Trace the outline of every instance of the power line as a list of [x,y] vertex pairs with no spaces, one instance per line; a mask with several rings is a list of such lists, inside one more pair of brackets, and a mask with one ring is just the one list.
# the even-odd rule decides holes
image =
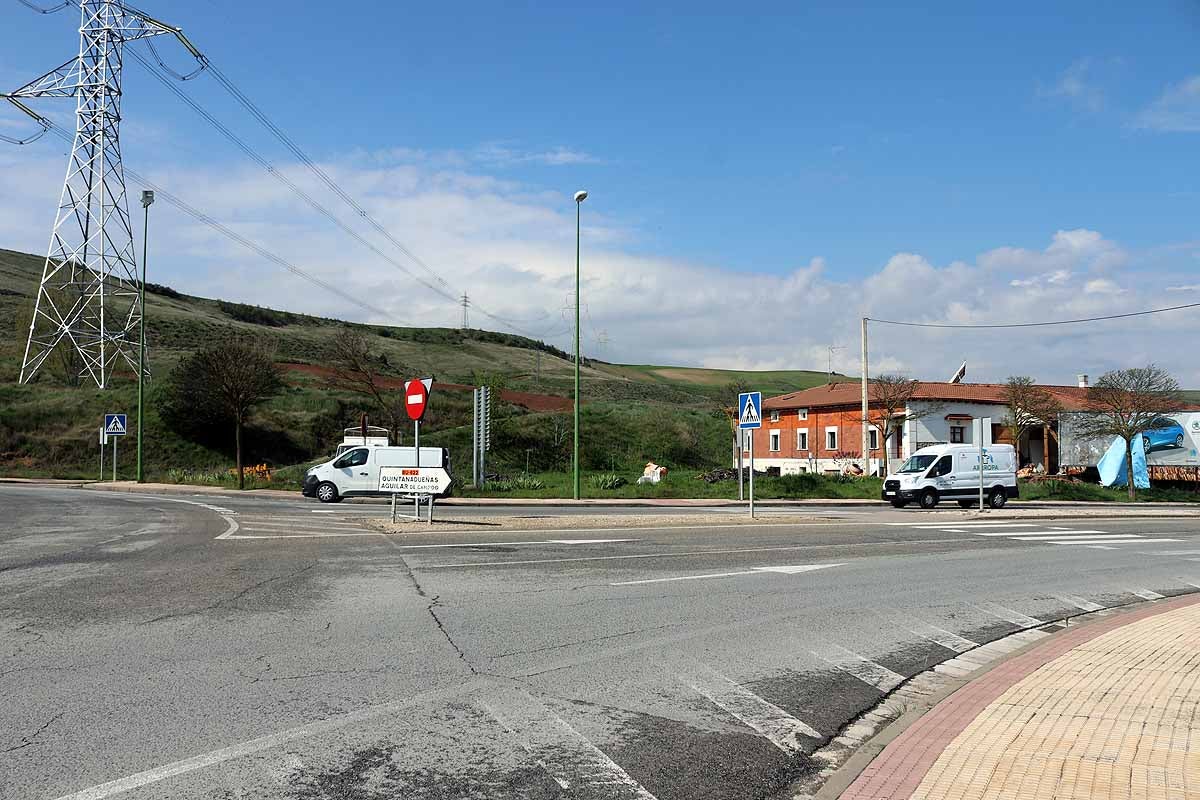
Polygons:
[[1093,317],[1051,321],[1020,323],[988,324],[960,324],[924,323],[866,318],[871,322],[901,326],[912,327],[952,329],[983,329],[1039,327],[1085,323],[1141,316],[1200,307],[1200,303],[1193,303],[1168,307]]
[[[359,299],[296,266],[280,256],[239,234],[184,201],[128,167],[123,167],[125,174],[155,191],[155,194],[185,213],[266,259],[282,267],[293,274],[371,313],[387,318],[395,318],[391,313]],[[53,133],[68,143],[72,143],[72,137],[55,124],[48,121]]]
[[[126,50],[157,79],[257,164],[275,177],[315,210],[368,249],[424,286],[450,302],[458,303],[459,299],[440,275],[395,237],[318,165],[206,56],[194,48],[183,35],[181,30],[165,24],[127,3],[114,3],[125,11],[166,32],[173,32],[196,58],[200,65],[190,73],[184,75],[168,66],[148,39],[147,43],[158,69],[131,48]],[[332,212],[302,190],[192,98],[169,81],[162,73],[181,81],[188,81],[207,69],[218,83],[271,133],[325,185],[352,208],[373,228],[416,265],[425,270],[438,285],[434,285],[384,253],[352,229]],[[512,330],[534,339],[545,337],[546,333],[538,334],[523,329],[516,320],[493,313],[475,304],[475,311]],[[43,9],[26,0],[18,1],[39,13],[51,13],[69,5],[78,5],[78,0],[64,0],[59,7]],[[22,141],[1,135],[0,140],[22,145],[33,141],[45,134],[44,130]]]

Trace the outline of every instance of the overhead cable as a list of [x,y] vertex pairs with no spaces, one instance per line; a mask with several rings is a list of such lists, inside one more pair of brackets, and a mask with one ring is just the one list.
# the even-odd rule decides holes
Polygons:
[[871,322],[910,327],[953,329],[987,329],[1010,328],[1025,328],[1077,324],[1142,316],[1200,307],[1200,303],[1189,303],[1175,306],[1093,317],[1037,322],[993,324],[968,324],[926,323],[866,318]]

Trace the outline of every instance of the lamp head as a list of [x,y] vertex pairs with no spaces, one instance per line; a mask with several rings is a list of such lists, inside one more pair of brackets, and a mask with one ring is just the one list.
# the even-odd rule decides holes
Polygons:
[[153,191],[148,190],[144,190],[141,197],[141,201],[144,208],[147,208],[152,205],[155,199],[155,195]]
[[588,192],[585,190],[579,190],[574,195],[574,199],[576,203],[582,203],[588,196]]

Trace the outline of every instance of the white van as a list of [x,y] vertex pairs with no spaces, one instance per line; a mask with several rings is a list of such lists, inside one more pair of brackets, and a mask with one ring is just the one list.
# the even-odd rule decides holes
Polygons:
[[[915,501],[924,509],[933,509],[941,499],[956,500],[961,507],[967,508],[978,504],[980,451],[976,444],[927,446],[917,451],[883,482],[882,498],[899,509]],[[1016,455],[1012,445],[987,445],[983,449],[984,497],[990,508],[1002,508],[1008,499],[1019,497],[1016,475]]]
[[[302,495],[315,498],[325,503],[339,502],[346,497],[361,496],[383,496],[389,493],[379,491],[379,467],[409,467],[418,466],[414,447],[358,446],[339,454],[329,461],[309,469],[303,482]],[[450,461],[448,449],[437,447],[420,447],[420,467],[440,467],[450,473]],[[448,490],[438,497],[449,495]]]

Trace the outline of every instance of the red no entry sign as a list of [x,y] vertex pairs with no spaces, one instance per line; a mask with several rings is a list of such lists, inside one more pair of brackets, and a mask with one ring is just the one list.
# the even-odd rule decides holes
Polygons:
[[431,379],[413,379],[405,382],[404,388],[405,396],[405,408],[410,419],[417,421],[422,419],[428,403],[429,391],[432,381]]

